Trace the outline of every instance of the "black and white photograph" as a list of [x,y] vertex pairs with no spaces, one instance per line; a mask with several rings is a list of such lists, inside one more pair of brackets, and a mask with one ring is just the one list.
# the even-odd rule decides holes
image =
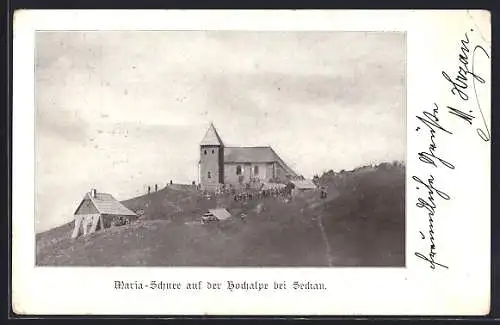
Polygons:
[[13,34],[12,183],[12,311],[18,315],[144,315],[160,317],[260,316],[481,316],[491,312],[491,290],[491,14],[484,10],[21,10],[15,13]]
[[36,266],[293,267],[405,267],[406,195],[406,69],[407,34],[402,31],[354,31],[120,30],[116,31],[37,31],[34,36],[35,72],[35,226]]

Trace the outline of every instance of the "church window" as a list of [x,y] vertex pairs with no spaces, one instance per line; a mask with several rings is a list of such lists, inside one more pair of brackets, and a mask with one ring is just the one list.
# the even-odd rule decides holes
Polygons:
[[242,173],[242,168],[239,164],[236,168],[236,175],[241,175]]
[[212,154],[214,154],[214,149],[212,149]]
[[209,170],[207,177],[210,179],[211,177],[211,173]]
[[204,149],[204,154],[207,155],[207,151],[205,150]]
[[254,175],[258,175],[259,173],[259,166],[254,166]]

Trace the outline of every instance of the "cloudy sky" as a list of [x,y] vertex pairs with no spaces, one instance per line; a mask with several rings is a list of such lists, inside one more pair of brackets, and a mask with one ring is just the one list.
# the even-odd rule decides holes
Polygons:
[[72,220],[73,213],[82,197],[91,188],[111,193],[120,200],[143,194],[148,185],[163,185],[171,179],[177,182],[190,182],[197,179],[198,144],[212,120],[226,145],[271,145],[293,169],[307,177],[331,169],[350,169],[360,165],[405,158],[405,36],[400,33],[322,32],[290,32],[178,31],[128,32],[38,32],[36,38],[36,119],[37,147],[36,182],[37,198],[36,230],[42,231]]

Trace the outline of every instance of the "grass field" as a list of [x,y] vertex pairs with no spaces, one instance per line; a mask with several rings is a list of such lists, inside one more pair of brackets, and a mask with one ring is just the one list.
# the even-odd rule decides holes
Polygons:
[[[85,237],[70,239],[73,224],[67,224],[37,235],[37,265],[96,266],[404,266],[405,220],[405,175],[404,166],[397,164],[383,164],[373,168],[361,168],[350,172],[326,173],[319,179],[328,187],[329,195],[327,200],[321,200],[317,192],[302,193],[288,203],[275,198],[237,202],[229,198],[218,200],[205,200],[190,186],[173,185],[156,192],[122,202],[133,211],[143,210],[144,214],[140,219],[130,225],[106,229]],[[226,207],[235,217],[224,221],[207,224],[198,223],[200,215],[215,206]],[[243,220],[236,217],[245,212],[249,216]]]

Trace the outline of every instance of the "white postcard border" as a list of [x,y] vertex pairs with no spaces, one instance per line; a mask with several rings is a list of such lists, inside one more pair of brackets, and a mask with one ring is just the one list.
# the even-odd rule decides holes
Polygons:
[[[437,259],[450,269],[430,269],[429,264],[416,258],[414,253],[426,247],[418,232],[427,228],[427,219],[414,204],[419,195],[410,176],[429,173],[417,158],[417,152],[425,148],[426,140],[416,133],[417,121],[415,117],[425,110],[432,110],[433,102],[445,106],[451,102],[449,88],[441,76],[441,69],[456,73],[460,40],[469,28],[479,29],[483,47],[490,51],[490,16],[486,11],[282,11],[278,13],[269,11],[36,11],[18,11],[14,18],[13,79],[12,248],[12,299],[15,312],[23,314],[163,314],[274,315],[475,315],[489,313],[490,299],[490,148],[460,123],[451,121],[449,125],[456,131],[453,136],[440,140],[443,155],[452,157],[457,167],[454,171],[435,171],[435,178],[454,198],[449,202],[442,203],[439,218],[435,220],[436,243],[439,248]],[[407,201],[406,268],[197,268],[129,267],[125,268],[35,267],[34,255],[35,239],[33,226],[35,193],[34,188],[34,30],[69,30],[163,30],[167,29],[186,30],[214,29],[241,30],[310,30],[401,31],[407,34]],[[113,280],[214,281],[230,280],[255,281],[323,281],[329,290],[304,292],[215,292],[208,290],[197,292],[126,292],[113,290]],[[489,86],[490,70],[485,67],[483,75]],[[488,97],[483,108],[489,117],[490,110]]]

